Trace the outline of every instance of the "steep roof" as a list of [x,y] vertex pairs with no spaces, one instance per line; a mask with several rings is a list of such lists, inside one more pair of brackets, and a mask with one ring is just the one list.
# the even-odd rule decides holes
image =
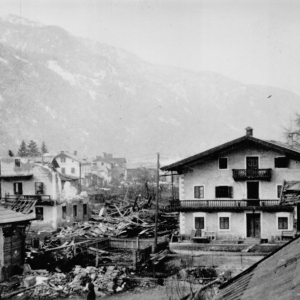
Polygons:
[[10,209],[5,208],[2,206],[0,206],[0,224],[4,224],[11,223],[27,221],[33,220],[37,217],[35,217],[35,213],[26,214],[20,213],[22,212],[17,212]]
[[177,171],[186,166],[205,159],[216,156],[219,153],[223,151],[228,150],[243,144],[247,142],[251,142],[269,149],[275,150],[285,154],[295,156],[300,158],[300,147],[289,146],[283,143],[275,141],[268,141],[259,139],[252,136],[247,135],[239,138],[210,149],[208,150],[179,161],[163,167],[162,166],[161,170],[166,171]]
[[62,152],[56,155],[55,158],[60,157],[64,157],[66,156],[72,159],[81,163],[82,164],[92,164],[92,162],[87,160],[86,158],[83,158],[76,155],[68,152],[66,151],[64,152]]
[[288,300],[293,300],[298,298],[300,294],[300,255],[299,251],[300,245],[300,237],[298,237],[267,256],[240,274],[230,280],[226,283],[220,286],[219,292],[213,300],[245,300],[260,299],[269,300],[273,299]]

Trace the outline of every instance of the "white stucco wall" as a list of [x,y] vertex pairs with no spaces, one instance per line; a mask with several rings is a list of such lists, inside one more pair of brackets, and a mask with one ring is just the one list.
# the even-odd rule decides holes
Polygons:
[[[255,147],[243,148],[236,150],[224,152],[212,160],[197,164],[190,167],[193,171],[190,173],[186,173],[180,176],[180,200],[202,200],[194,198],[194,186],[204,185],[204,200],[212,200],[217,199],[215,196],[215,187],[218,186],[224,185],[233,187],[233,199],[238,200],[243,199],[247,199],[247,181],[234,181],[232,173],[232,169],[246,169],[246,156],[259,156],[259,168],[263,169],[272,168],[272,177],[270,181],[259,180],[259,199],[277,199],[277,185],[282,185],[284,180],[300,180],[300,162],[291,159],[288,168],[275,168],[274,161],[275,157],[284,156],[278,152]],[[219,170],[218,159],[220,157],[228,157],[228,169],[224,170]]]

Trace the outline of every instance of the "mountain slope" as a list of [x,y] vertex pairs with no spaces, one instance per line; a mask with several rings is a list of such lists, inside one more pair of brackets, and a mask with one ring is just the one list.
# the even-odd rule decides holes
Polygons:
[[76,150],[87,155],[99,154],[103,151],[112,152],[119,155],[137,156],[157,152],[186,155],[198,152],[242,135],[248,125],[253,127],[255,136],[268,139],[280,139],[283,129],[291,115],[300,108],[299,96],[289,92],[271,87],[247,85],[231,80],[221,75],[208,72],[199,73],[168,67],[148,64],[129,52],[106,45],[73,36],[64,30],[54,26],[46,26],[13,16],[0,20],[0,124],[1,150],[11,149],[16,150],[21,140],[35,139],[40,143],[44,141],[52,151],[67,150]]

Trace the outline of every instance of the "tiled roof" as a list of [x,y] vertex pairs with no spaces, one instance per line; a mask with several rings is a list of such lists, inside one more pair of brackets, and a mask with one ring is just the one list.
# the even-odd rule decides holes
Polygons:
[[291,147],[281,142],[273,141],[268,141],[259,139],[252,136],[243,136],[239,138],[223,144],[200,153],[179,161],[166,166],[162,166],[161,170],[166,171],[177,171],[181,168],[202,160],[208,158],[212,157],[222,151],[228,150],[234,148],[232,147],[238,146],[246,142],[251,142],[264,147],[271,149],[276,150],[285,154],[290,154],[300,158],[300,147],[296,146]]
[[219,292],[213,300],[251,300],[255,299],[268,300],[294,300],[299,298],[300,294],[300,241],[300,237],[297,238],[286,244],[282,247],[269,255],[226,283],[221,286]]
[[293,205],[299,203],[300,203],[300,181],[285,181],[283,187],[282,186],[282,191],[280,203],[283,205]]
[[0,206],[0,224],[4,224],[11,223],[27,221],[34,220],[35,218],[35,213],[25,214],[11,210],[12,209],[7,209],[2,206]]

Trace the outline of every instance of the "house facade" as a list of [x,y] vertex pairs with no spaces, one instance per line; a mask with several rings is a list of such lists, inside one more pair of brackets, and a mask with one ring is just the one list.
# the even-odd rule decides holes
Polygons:
[[1,197],[7,204],[12,204],[20,199],[27,200],[25,199],[36,200],[35,207],[35,211],[36,219],[31,222],[31,229],[36,230],[54,230],[61,226],[75,222],[87,220],[89,215],[88,197],[82,197],[77,195],[78,193],[77,189],[71,185],[72,180],[66,176],[62,176],[55,168],[52,163],[47,163],[43,164],[34,162],[29,158],[8,157],[6,158],[1,158],[1,173],[0,177],[1,183]]
[[180,234],[189,236],[195,230],[214,232],[217,238],[254,238],[270,240],[278,236],[282,236],[282,231],[293,231],[294,207],[279,205],[284,182],[300,178],[300,149],[278,142],[261,140],[253,137],[253,128],[247,127],[245,136],[162,168],[165,171],[170,171],[179,177],[179,200],[177,208],[180,212]]

